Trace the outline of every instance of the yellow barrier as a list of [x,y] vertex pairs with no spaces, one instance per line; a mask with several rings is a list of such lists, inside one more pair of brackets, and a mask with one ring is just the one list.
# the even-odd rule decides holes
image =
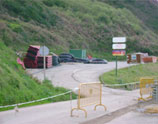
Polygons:
[[84,108],[83,110],[83,107],[91,105],[95,105],[94,111],[95,109],[96,111],[96,107],[99,106],[103,106],[106,111],[106,109],[105,105],[102,104],[102,84],[100,83],[83,83],[79,85],[78,96],[78,103],[77,108],[73,108],[71,111],[71,117],[74,110],[81,110],[85,112],[85,117],[87,117],[87,112]]
[[141,78],[140,81],[140,95],[141,97],[137,100],[144,100],[145,101],[151,98],[152,98],[152,92],[153,90],[152,86],[154,85],[154,78]]

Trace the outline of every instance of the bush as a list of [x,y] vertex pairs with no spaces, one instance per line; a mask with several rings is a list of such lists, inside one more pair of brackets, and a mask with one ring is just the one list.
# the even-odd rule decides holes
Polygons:
[[7,30],[3,30],[2,35],[2,40],[3,40],[5,45],[8,46],[12,43],[12,39],[11,39]]
[[100,16],[98,19],[99,22],[104,22],[102,23],[109,24],[110,23],[110,19],[108,17],[104,16]]
[[49,7],[56,6],[64,8],[66,8],[66,6],[67,6],[65,2],[61,0],[44,0],[43,2],[45,5]]
[[13,31],[18,33],[22,31],[21,25],[16,23],[10,23],[9,22],[8,27],[10,27]]
[[10,14],[16,17],[18,16],[16,15],[21,16],[19,17],[25,20],[23,21],[28,21],[26,22],[33,20],[37,22],[48,26],[53,25],[53,27],[56,23],[57,17],[53,12],[50,13],[48,9],[43,9],[41,5],[40,4],[40,3],[33,1],[17,0],[7,0],[3,1],[3,2],[2,6],[6,8]]

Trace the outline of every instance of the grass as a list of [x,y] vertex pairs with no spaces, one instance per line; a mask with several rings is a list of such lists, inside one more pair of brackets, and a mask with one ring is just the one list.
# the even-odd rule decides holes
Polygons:
[[17,23],[10,23],[9,22],[8,27],[12,29],[13,31],[18,33],[22,31],[21,25]]
[[141,77],[151,77],[158,78],[158,63],[151,63],[147,64],[143,64],[135,65],[134,66],[121,69],[118,70],[118,74],[117,79],[115,75],[115,70],[105,73],[99,78],[103,80],[101,81],[104,82],[106,84],[121,84],[135,82],[139,81]]
[[[9,48],[1,41],[0,42],[0,74],[1,72],[0,79],[0,106],[2,106],[20,103],[30,101],[36,100],[47,97],[51,96],[56,95],[67,92],[68,90],[64,88],[60,87],[54,87],[49,80],[46,80],[43,82],[42,83],[26,74],[26,73],[18,63],[17,65],[16,59],[17,57],[13,51]],[[52,99],[54,100],[47,100],[43,102],[35,103],[34,103],[30,105],[37,104],[53,102],[68,100],[69,100],[68,94],[64,96],[62,96]],[[73,99],[77,97],[75,96],[77,95],[73,94]]]
[[[155,29],[152,28],[155,23],[157,16],[156,12],[155,12],[155,16],[150,16],[152,15],[150,12],[146,13],[146,10],[142,8],[148,7],[150,10],[152,12],[157,11],[158,7],[148,3],[143,2],[143,4],[131,1],[127,2],[115,1],[109,2],[111,1],[97,0],[94,1],[90,0],[78,0],[76,3],[76,0],[29,0],[31,1],[23,0],[23,3],[19,0],[2,0],[1,2],[0,11],[2,15],[0,19],[1,24],[6,25],[0,32],[0,36],[8,47],[12,47],[16,51],[26,50],[29,45],[34,44],[43,45],[44,43],[49,47],[51,51],[58,54],[62,52],[67,52],[71,49],[87,49],[88,53],[95,57],[104,58],[110,60],[114,60],[114,57],[111,56],[112,50],[112,37],[119,36],[127,36],[127,53],[138,52],[147,52],[152,55],[158,55],[157,42],[158,37],[155,32]],[[144,17],[153,17],[150,21],[142,17],[145,15]],[[136,6],[138,10],[137,14],[134,9]],[[7,12],[8,16],[2,14]],[[137,6],[141,5],[142,10]],[[125,61],[125,57],[120,59]],[[138,15],[140,13],[141,20]],[[150,25],[144,25],[148,23]]]
[[22,20],[26,21],[27,22],[31,21],[32,20],[33,20],[39,24],[43,24],[47,26],[55,25],[57,20],[57,16],[55,16],[53,12],[50,13],[49,9],[45,8],[44,9],[42,5],[41,7],[41,4],[33,0],[26,1],[24,0],[23,1],[17,0],[3,0],[2,6],[3,6],[7,9],[8,13],[15,17],[20,16],[21,16]]
[[[155,23],[158,17],[158,10],[156,9],[157,7],[157,5],[151,4],[149,0],[145,0],[141,1],[137,0],[117,0],[109,1],[111,0],[107,0],[103,2],[109,3],[109,4],[118,8],[126,8],[133,12],[137,17],[141,20],[149,27],[155,31],[153,32],[157,32],[158,30],[157,31],[158,27],[158,24],[156,23]],[[154,8],[155,9],[154,13],[155,12],[154,14],[153,12]],[[147,16],[150,18],[145,18]]]
[[[44,104],[57,102],[70,100],[70,94],[68,94],[54,98],[46,100],[45,100],[38,102],[31,103],[22,105],[19,105],[18,108],[20,108],[32,106]],[[0,108],[0,111],[5,111],[10,110],[16,108],[14,107],[7,107],[5,108]],[[76,99],[77,98],[76,94],[72,93],[72,99]]]

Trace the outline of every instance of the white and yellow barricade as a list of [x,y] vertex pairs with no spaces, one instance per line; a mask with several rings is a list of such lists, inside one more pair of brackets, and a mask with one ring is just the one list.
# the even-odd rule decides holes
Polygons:
[[151,98],[152,98],[152,94],[154,82],[154,78],[141,78],[140,81],[140,96],[141,96],[138,100],[140,101],[141,100],[145,101]]
[[76,110],[81,110],[85,112],[85,117],[87,117],[87,112],[83,107],[89,106],[91,105],[95,105],[94,110],[96,110],[96,107],[99,106],[103,106],[106,111],[106,109],[105,105],[102,104],[102,84],[100,83],[83,83],[79,85],[78,96],[78,103],[77,108],[73,108],[71,111],[71,116],[73,116],[73,111]]

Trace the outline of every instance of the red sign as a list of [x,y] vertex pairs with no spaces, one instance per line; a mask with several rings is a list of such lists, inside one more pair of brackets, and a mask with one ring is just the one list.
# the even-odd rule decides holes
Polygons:
[[113,56],[124,56],[126,52],[124,51],[126,50],[113,50],[112,52]]

